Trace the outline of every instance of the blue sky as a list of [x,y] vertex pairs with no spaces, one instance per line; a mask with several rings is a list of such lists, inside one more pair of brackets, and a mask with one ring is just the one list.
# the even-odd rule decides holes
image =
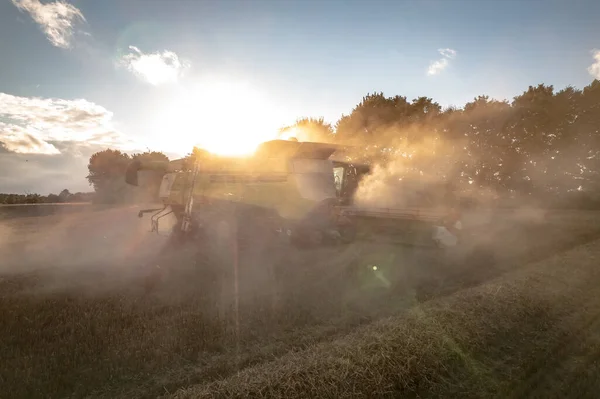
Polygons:
[[[382,91],[387,95],[430,96],[444,106],[461,105],[480,94],[509,99],[537,83],[582,87],[593,81],[594,49],[600,49],[600,1],[525,0],[405,1],[353,1],[329,0],[279,1],[73,0],[63,5],[56,1],[23,0],[0,0],[0,117],[0,191],[58,191],[63,188],[89,189],[84,178],[89,153],[108,146],[127,150],[150,148],[181,154],[198,141],[218,149],[239,139],[247,144],[255,137],[303,116],[321,116],[333,123],[369,92]],[[224,118],[228,123],[215,127]]]

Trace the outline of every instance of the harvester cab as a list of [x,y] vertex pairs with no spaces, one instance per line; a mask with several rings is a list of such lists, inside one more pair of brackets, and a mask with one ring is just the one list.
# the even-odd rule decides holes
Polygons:
[[364,176],[370,173],[371,169],[369,165],[338,161],[333,161],[333,173],[337,196],[339,199],[339,204],[343,206],[346,205],[352,205],[354,196],[361,180]]

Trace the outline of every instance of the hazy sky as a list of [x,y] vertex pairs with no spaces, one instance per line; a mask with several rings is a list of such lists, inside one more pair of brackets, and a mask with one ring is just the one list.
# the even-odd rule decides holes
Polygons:
[[373,1],[309,0],[294,1],[76,0],[68,2],[29,0],[0,0],[0,192],[47,192],[90,190],[85,179],[89,154],[108,147],[130,150],[156,149],[181,156],[198,143],[217,150],[247,147],[259,139],[271,139],[278,127],[303,116],[323,117],[332,124],[369,92],[382,91],[387,95],[430,96],[444,106],[461,105],[481,94],[508,100],[535,83],[582,87],[600,75],[600,35],[600,1],[566,0]]

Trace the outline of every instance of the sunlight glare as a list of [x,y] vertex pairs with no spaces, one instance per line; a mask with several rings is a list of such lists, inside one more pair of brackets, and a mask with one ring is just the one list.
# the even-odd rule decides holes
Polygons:
[[211,80],[195,86],[192,90],[188,90],[164,111],[162,124],[167,125],[170,129],[164,140],[173,140],[172,147],[176,147],[179,151],[190,152],[194,145],[219,155],[234,156],[251,155],[261,142],[278,138],[278,129],[282,124],[282,118],[261,92],[245,82],[218,80]]

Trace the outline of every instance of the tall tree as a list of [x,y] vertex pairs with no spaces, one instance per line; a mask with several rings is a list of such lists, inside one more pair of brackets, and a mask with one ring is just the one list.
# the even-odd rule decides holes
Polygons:
[[584,88],[581,94],[577,99],[577,104],[578,114],[576,119],[572,124],[572,139],[578,149],[575,176],[577,183],[577,188],[581,187],[585,190],[590,190],[600,194],[600,81],[595,79],[592,83]]
[[143,193],[139,190],[133,193],[131,187],[127,187],[124,181],[125,172],[131,161],[135,159],[146,161],[169,161],[168,157],[161,152],[149,151],[142,153],[138,153],[131,156],[118,150],[108,149],[96,153],[91,156],[88,167],[89,173],[88,180],[96,192],[96,200],[102,202],[119,202],[127,200],[133,200],[137,195],[138,199],[149,197],[147,192],[154,191],[154,187],[144,191]]
[[124,182],[125,171],[131,159],[129,155],[118,150],[108,149],[93,154],[90,158],[88,166],[89,174],[87,178],[90,184],[93,185],[96,195],[95,199],[99,202],[111,202],[109,203],[120,202],[125,196],[125,192],[126,188]]
[[342,115],[335,125],[335,138],[337,142],[358,146],[363,160],[381,165],[393,163],[401,164],[403,173],[430,174],[436,178],[464,182],[475,190],[491,190],[503,195],[524,195],[547,199],[549,194],[557,195],[576,191],[600,194],[600,82],[596,80],[582,90],[569,87],[556,92],[553,86],[541,84],[529,87],[510,102],[494,100],[480,95],[460,109],[454,108],[444,110],[431,98],[419,97],[409,102],[402,96],[387,97],[380,93],[367,94],[347,115]]
[[332,126],[325,121],[323,117],[317,118],[306,117],[298,119],[293,125],[282,127],[279,132],[281,137],[293,137],[301,141],[331,142],[334,138],[334,132]]
[[164,153],[155,151],[145,151],[147,152],[140,153],[136,153],[131,156],[132,160],[136,159],[141,161],[144,162],[150,161],[167,162],[170,160],[169,159]]
[[89,174],[87,178],[89,182],[94,188],[96,192],[102,191],[112,180],[121,178],[124,174],[131,159],[129,155],[118,150],[107,149],[94,153],[90,158],[88,168]]
[[67,202],[70,200],[71,194],[69,190],[67,189],[63,189],[58,196],[59,202]]

